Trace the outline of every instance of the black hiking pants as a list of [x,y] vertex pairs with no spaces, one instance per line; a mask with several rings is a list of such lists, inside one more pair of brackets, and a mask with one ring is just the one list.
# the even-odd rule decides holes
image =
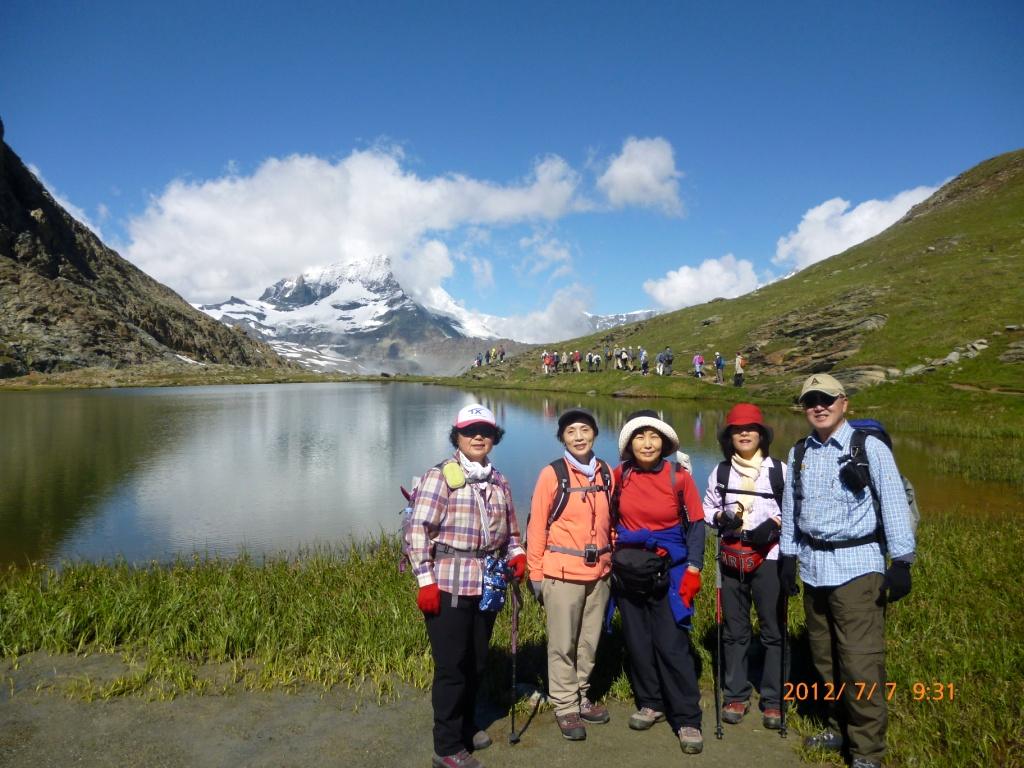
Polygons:
[[497,612],[479,610],[480,597],[459,596],[457,608],[451,607],[451,594],[442,592],[440,614],[424,616],[435,668],[431,696],[434,718],[433,736],[434,752],[442,758],[472,747],[472,736],[476,733],[475,714],[477,689],[486,667],[488,648]]

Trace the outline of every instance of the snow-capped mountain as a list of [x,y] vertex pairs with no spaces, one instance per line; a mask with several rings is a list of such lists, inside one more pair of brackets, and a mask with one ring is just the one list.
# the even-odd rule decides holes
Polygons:
[[592,315],[588,313],[584,313],[590,327],[592,333],[600,332],[614,327],[653,318],[660,313],[656,310],[642,310],[634,312],[608,315]]
[[[281,355],[316,370],[370,374],[382,372],[456,376],[469,368],[478,354],[503,345],[510,356],[528,345],[508,339],[500,339],[487,323],[501,320],[468,312],[439,286],[414,299],[405,291],[394,276],[389,258],[382,255],[308,270],[297,277],[283,279],[267,288],[258,300],[233,297],[222,303],[195,306],[200,310],[226,324],[243,328],[248,334],[267,342]],[[617,315],[584,315],[590,332],[599,332],[616,326],[653,317],[657,312],[648,310]]]
[[[267,288],[257,301],[235,297],[219,304],[197,305],[199,310],[229,325],[241,326],[250,334],[270,343],[280,354],[315,369],[353,372],[426,373],[457,373],[468,368],[482,340],[497,341],[497,335],[459,305],[443,289],[435,288],[428,297],[429,307],[412,299],[395,279],[388,256],[382,256],[312,269],[294,278],[284,279]],[[444,360],[454,356],[454,370]]]

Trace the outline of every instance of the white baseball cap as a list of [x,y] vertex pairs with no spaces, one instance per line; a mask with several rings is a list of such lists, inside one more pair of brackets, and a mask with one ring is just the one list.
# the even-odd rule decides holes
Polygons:
[[454,425],[457,428],[463,428],[474,424],[481,423],[487,424],[493,426],[497,426],[495,418],[491,410],[480,404],[472,404],[462,408],[459,412]]

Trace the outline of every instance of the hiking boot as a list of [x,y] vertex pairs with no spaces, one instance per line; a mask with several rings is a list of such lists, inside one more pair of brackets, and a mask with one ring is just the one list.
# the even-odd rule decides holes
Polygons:
[[610,714],[607,708],[603,706],[596,705],[587,698],[585,696],[580,703],[580,717],[585,723],[592,724],[603,724],[609,722],[610,718]]
[[686,754],[697,754],[701,752],[703,748],[703,741],[700,729],[690,726],[683,726],[678,730],[678,735],[682,751]]
[[782,726],[782,714],[779,709],[769,708],[764,710],[762,724],[765,729],[774,730],[780,730]]
[[724,705],[722,711],[722,720],[727,723],[732,724],[737,724],[741,722],[748,711],[750,707],[749,701],[731,702]]
[[465,749],[455,754],[443,757],[436,754],[432,755],[432,768],[484,768],[484,764],[469,754]]
[[483,730],[479,730],[473,734],[470,740],[474,751],[477,751],[485,749],[492,745],[493,741],[489,734]]
[[630,729],[641,731],[649,729],[656,723],[664,721],[666,717],[664,713],[647,707],[643,707],[631,716],[629,722]]
[[841,750],[843,743],[843,737],[830,728],[827,728],[818,734],[805,739],[805,746],[809,748],[819,748],[829,750]]
[[850,768],[881,768],[881,763],[877,761],[865,758],[855,758],[851,763]]
[[556,716],[556,721],[564,738],[571,741],[580,741],[586,739],[586,732],[584,724],[579,713],[574,712],[561,716]]

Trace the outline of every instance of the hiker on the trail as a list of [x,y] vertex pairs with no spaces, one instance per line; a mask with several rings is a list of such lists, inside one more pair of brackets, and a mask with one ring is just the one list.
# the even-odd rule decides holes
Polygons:
[[704,359],[699,351],[697,351],[693,358],[694,374],[696,378],[703,378],[703,373],[702,369],[704,364]]
[[641,372],[643,376],[647,376],[649,373],[649,358],[647,350],[641,347],[638,347],[638,355],[640,359]]
[[716,352],[715,364],[716,378],[716,384],[724,386],[724,375],[725,361],[720,352]]
[[724,621],[722,663],[724,667],[722,720],[733,725],[741,722],[749,709],[753,688],[748,675],[748,650],[752,639],[751,602],[757,613],[764,660],[759,689],[763,728],[777,730],[782,727],[783,646],[778,544],[781,527],[781,496],[785,480],[784,465],[768,455],[774,432],[764,422],[760,408],[744,402],[732,408],[718,436],[725,460],[711,472],[703,504],[705,521],[720,532],[721,607]]
[[674,360],[674,355],[670,347],[666,346],[664,353],[663,366],[663,375],[670,376],[672,375],[672,368]]
[[582,373],[581,366],[581,355],[579,351],[575,350],[573,354],[574,370],[577,373]]
[[614,366],[617,371],[621,366],[620,351],[618,347],[614,347],[613,356]]
[[594,415],[583,407],[570,408],[558,418],[557,438],[564,446],[564,455],[556,461],[562,466],[547,465],[541,470],[533,495],[527,534],[527,553],[531,591],[545,608],[547,621],[548,696],[554,706],[557,724],[564,738],[573,741],[586,739],[586,725],[606,723],[611,719],[607,709],[592,702],[589,696],[591,676],[610,594],[612,474],[608,464],[596,458],[592,448],[599,431]]
[[734,362],[734,387],[743,387],[745,362],[740,353],[737,353]]
[[[650,409],[631,414],[620,432],[618,444],[622,463],[615,471],[618,518],[612,576],[615,605],[621,613],[623,635],[628,653],[631,681],[638,709],[630,719],[630,729],[645,730],[666,718],[684,753],[693,754],[702,751],[700,692],[695,662],[690,647],[694,598],[700,588],[705,538],[705,525],[700,495],[688,470],[667,460],[680,448],[676,431]],[[660,570],[645,579],[628,579],[627,563],[640,566],[631,572],[649,572],[651,564]]]
[[[911,565],[915,557],[915,538],[904,486],[892,454],[882,440],[869,436],[863,446],[870,476],[851,471],[860,465],[850,458],[854,430],[844,419],[849,405],[844,386],[829,374],[813,374],[804,382],[799,399],[813,432],[791,450],[782,513],[782,588],[792,597],[800,592],[796,579],[797,560],[803,583],[807,634],[813,665],[826,686],[841,694],[826,701],[830,712],[824,731],[805,740],[809,748],[845,749],[851,755],[853,768],[878,768],[885,756],[887,721],[885,654],[885,605],[899,600],[911,591]],[[803,455],[797,468],[794,457],[802,443]]]
[[490,565],[506,561],[516,580],[525,574],[526,561],[507,480],[490,463],[488,455],[504,434],[490,409],[475,403],[460,409],[449,436],[455,456],[428,470],[420,480],[412,501],[408,554],[419,588],[417,603],[424,616],[434,665],[432,689],[434,766],[478,768],[483,765],[468,753],[491,745],[491,737],[475,724],[476,693],[486,667],[488,646],[497,614],[485,601],[488,596],[485,581]]

